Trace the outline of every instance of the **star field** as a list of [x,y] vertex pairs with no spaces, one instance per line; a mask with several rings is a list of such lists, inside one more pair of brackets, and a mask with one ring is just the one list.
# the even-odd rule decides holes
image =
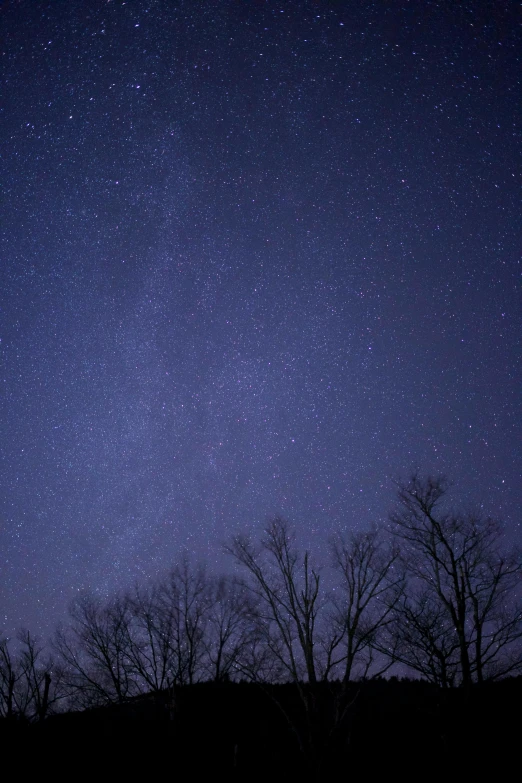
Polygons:
[[393,480],[412,471],[445,472],[455,481],[455,496],[505,520],[510,538],[520,541],[520,262],[519,157],[520,33],[511,4],[264,2],[95,2],[24,0],[3,5],[3,173],[1,282],[0,625],[9,632],[22,625],[47,635],[78,591],[87,588],[104,595],[162,573],[186,550],[218,569],[233,568],[221,544],[237,530],[256,532],[272,514],[284,515],[299,529],[299,541],[322,554],[334,529],[360,529],[385,518],[394,497]]

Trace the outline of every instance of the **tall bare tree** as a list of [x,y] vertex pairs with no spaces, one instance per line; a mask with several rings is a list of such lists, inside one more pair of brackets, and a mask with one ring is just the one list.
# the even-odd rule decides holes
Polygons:
[[370,531],[353,533],[348,536],[339,536],[331,541],[334,567],[341,577],[340,588],[334,601],[333,623],[337,631],[338,644],[329,646],[335,657],[330,656],[332,668],[336,670],[339,663],[342,667],[341,680],[347,684],[352,678],[358,665],[358,675],[367,677],[372,669],[374,676],[382,675],[393,663],[389,658],[383,659],[376,665],[375,652],[383,647],[382,636],[392,619],[394,609],[401,597],[404,586],[403,570],[400,563],[398,546],[387,546],[381,541],[379,532],[375,529]]
[[[454,650],[458,649],[458,680],[463,685],[500,677],[522,669],[521,641],[522,637],[522,608],[517,591],[522,573],[522,565],[518,552],[503,546],[502,527],[496,520],[476,514],[461,514],[447,511],[443,504],[448,492],[448,482],[443,478],[424,478],[414,475],[409,482],[399,487],[398,507],[391,517],[397,536],[403,541],[410,580],[410,599],[403,607],[403,613],[397,625],[398,632],[404,631],[408,613],[416,619],[417,631],[420,636],[423,626],[425,654],[429,649],[428,630],[434,631],[433,618],[439,616],[441,625],[446,629],[441,648],[440,635],[434,649],[445,656],[446,664],[452,665]],[[415,662],[411,657],[407,663],[415,667]]]
[[193,564],[187,555],[181,561],[170,573],[168,578],[164,583],[161,593],[161,602],[172,626],[175,675],[176,684],[192,684],[204,676],[204,662],[207,628],[212,601],[212,593],[205,567],[201,564]]
[[177,607],[167,600],[165,594],[165,586],[159,583],[144,587],[137,585],[127,598],[131,619],[128,656],[132,670],[143,688],[157,693],[175,684],[182,677],[177,666],[179,659],[176,648]]
[[295,546],[294,537],[286,520],[276,518],[267,525],[262,543],[257,546],[244,536],[237,536],[227,549],[248,572],[251,579],[251,588],[259,607],[259,626],[267,647],[293,681],[299,682],[305,679],[312,684],[318,682],[318,667],[316,642],[318,630],[317,626],[321,603],[319,598],[320,578],[318,571],[312,566],[308,551],[300,556]]
[[257,631],[256,620],[256,607],[249,590],[243,581],[231,576],[220,576],[210,581],[211,598],[205,644],[206,650],[206,664],[211,678],[216,682],[234,678],[238,674],[244,674],[252,660],[250,652],[255,644]]
[[129,657],[131,646],[131,613],[127,598],[119,596],[105,603],[92,595],[86,593],[70,606],[70,627],[58,629],[54,641],[54,647],[62,662],[67,683],[74,702],[80,706],[90,706],[98,703],[117,702],[122,703],[129,697],[139,692],[139,683]]
[[54,663],[43,644],[27,630],[23,629],[19,633],[13,646],[10,640],[5,638],[0,641],[0,715],[7,718],[21,718],[31,721],[43,721],[52,709],[56,709],[56,705],[63,696],[61,688],[61,678],[59,669]]
[[290,709],[268,688],[267,693],[276,703],[288,722],[309,765],[318,775],[327,756],[326,751],[332,730],[320,678],[325,675],[323,655],[324,649],[323,618],[327,618],[327,606],[322,593],[319,570],[313,566],[308,552],[300,553],[295,544],[294,534],[286,520],[278,517],[272,520],[265,529],[263,538],[257,545],[245,536],[237,536],[227,549],[246,570],[249,577],[248,583],[257,606],[257,633],[254,639],[257,669],[253,673],[255,679],[259,682],[263,674],[270,672],[294,683],[300,698],[301,709],[296,712]]
[[393,651],[388,650],[391,659],[399,662],[421,674],[428,681],[445,688],[454,686],[458,679],[460,670],[458,638],[451,619],[445,607],[431,591],[419,585],[403,596],[399,602],[395,604],[389,637],[394,641]]
[[19,666],[15,656],[12,652],[10,644],[10,639],[4,637],[0,642],[0,715],[11,720],[17,713],[18,709],[16,692],[23,674],[22,670]]

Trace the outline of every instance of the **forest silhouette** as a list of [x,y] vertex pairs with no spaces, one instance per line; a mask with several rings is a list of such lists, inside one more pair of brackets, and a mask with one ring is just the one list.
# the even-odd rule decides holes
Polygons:
[[492,762],[514,735],[515,725],[508,717],[522,686],[522,613],[519,591],[522,563],[518,549],[505,545],[500,522],[480,514],[452,510],[447,480],[416,475],[398,485],[397,500],[387,526],[336,536],[330,542],[330,563],[318,564],[312,552],[301,552],[290,524],[283,518],[272,518],[258,540],[238,535],[224,545],[241,571],[235,576],[210,574],[204,566],[183,556],[166,577],[105,600],[84,593],[71,605],[69,623],[59,628],[48,645],[41,644],[27,629],[13,639],[0,640],[0,732],[13,743],[94,743],[112,753],[120,742],[136,741],[146,759],[146,744],[161,740],[174,748],[180,765],[195,765],[200,774],[217,771],[241,778],[252,770],[298,771],[302,779],[325,780],[348,764],[362,770],[374,746],[383,754],[375,765],[412,765],[424,754],[434,754],[434,766],[469,762],[470,748],[483,743]]

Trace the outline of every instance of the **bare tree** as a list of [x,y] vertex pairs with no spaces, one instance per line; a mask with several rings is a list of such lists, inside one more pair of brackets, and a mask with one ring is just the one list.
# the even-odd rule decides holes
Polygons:
[[0,715],[11,720],[17,713],[16,689],[22,676],[22,670],[18,667],[16,659],[11,651],[10,642],[10,638],[4,638],[0,640]]
[[233,678],[236,673],[244,673],[246,665],[254,662],[248,651],[253,649],[257,640],[256,608],[250,592],[244,582],[234,577],[221,576],[211,580],[211,596],[206,639],[206,655],[209,674],[215,682]]
[[25,708],[22,708],[26,716],[33,720],[41,721],[46,718],[50,710],[62,696],[60,688],[61,680],[60,671],[46,651],[45,646],[27,630],[23,629],[18,636],[21,646],[19,654],[19,665],[23,673]]
[[395,643],[389,658],[405,665],[421,674],[425,679],[444,688],[451,687],[457,682],[460,667],[458,638],[451,620],[444,605],[428,590],[420,586],[408,594],[404,595],[394,608],[393,619],[390,629],[390,636]]
[[[439,657],[439,668],[443,663],[453,672],[454,649],[458,649],[458,674],[443,674],[448,685],[456,678],[463,685],[501,677],[521,669],[522,611],[517,591],[522,571],[520,559],[515,550],[504,550],[501,524],[490,518],[475,514],[457,514],[444,511],[443,503],[448,491],[448,485],[444,478],[420,478],[415,474],[409,482],[399,487],[398,508],[391,516],[397,536],[404,542],[407,567],[410,575],[410,599],[403,605],[398,617],[397,632],[404,637],[406,627],[415,628],[423,643],[416,650],[424,650],[422,664],[410,657],[409,662],[414,668],[425,667],[425,661]],[[435,633],[438,627],[443,633]]]
[[160,584],[154,584],[149,587],[136,586],[134,590],[127,598],[131,616],[131,632],[129,636],[129,645],[128,656],[132,670],[143,688],[156,692],[172,686],[181,677],[176,665],[178,657],[175,647],[175,630],[177,622],[177,609],[169,600],[165,600],[165,587]]
[[248,583],[257,606],[257,632],[254,639],[258,669],[253,672],[254,678],[263,685],[262,676],[265,672],[282,675],[285,680],[293,681],[300,699],[301,709],[296,711],[287,707],[271,688],[265,692],[273,699],[287,720],[309,765],[318,775],[327,756],[327,746],[333,732],[320,681],[324,668],[321,622],[327,615],[327,606],[320,589],[320,574],[312,564],[308,551],[301,555],[295,546],[294,535],[287,521],[276,517],[265,528],[263,540],[257,546],[244,536],[237,536],[227,549],[246,570],[250,578]]
[[192,684],[202,677],[204,670],[204,660],[207,627],[212,600],[211,590],[205,567],[201,564],[193,565],[186,555],[179,565],[172,570],[161,591],[161,601],[166,616],[172,624],[172,641],[174,656],[175,680],[176,684]]
[[294,538],[286,521],[277,517],[265,528],[265,537],[257,548],[247,537],[237,536],[227,549],[248,572],[251,578],[251,589],[259,606],[260,631],[263,635],[267,647],[293,681],[297,683],[305,679],[313,685],[318,679],[318,663],[316,657],[317,622],[321,604],[319,598],[320,577],[318,571],[312,567],[308,551],[301,558],[295,547]]
[[105,604],[90,594],[85,594],[70,606],[71,626],[66,629],[58,629],[54,641],[54,647],[63,664],[65,677],[74,702],[83,707],[99,703],[116,702],[122,703],[129,697],[139,692],[138,683],[129,655],[131,647],[131,615],[128,601],[123,597],[117,597]]
[[60,673],[42,643],[27,630],[23,629],[19,632],[14,652],[11,648],[10,640],[5,638],[0,641],[0,715],[7,718],[21,718],[31,721],[43,721],[63,695],[60,688],[61,680]]
[[336,645],[330,644],[330,650],[338,657],[329,656],[330,666],[336,670],[338,664],[342,665],[342,681],[346,683],[352,679],[357,664],[359,664],[359,676],[367,677],[373,667],[373,676],[380,676],[394,663],[389,657],[375,668],[375,652],[383,648],[382,635],[392,618],[394,610],[403,592],[404,579],[397,546],[386,546],[380,541],[379,532],[375,530],[338,537],[331,542],[334,566],[341,577],[340,593],[334,600],[333,624],[336,629]]
[[166,580],[149,588],[137,587],[128,598],[133,620],[129,657],[137,675],[150,690],[157,691],[179,684],[187,684],[206,676],[218,681],[228,678],[241,668],[240,658],[253,639],[253,605],[250,594],[242,580],[230,577],[208,577],[202,565],[193,566],[187,558],[183,558],[181,564],[172,570]]

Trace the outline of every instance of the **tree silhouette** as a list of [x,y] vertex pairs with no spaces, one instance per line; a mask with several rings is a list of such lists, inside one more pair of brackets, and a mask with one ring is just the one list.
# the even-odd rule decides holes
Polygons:
[[448,483],[443,477],[422,479],[415,474],[408,483],[399,486],[398,507],[391,516],[397,537],[403,542],[403,559],[409,573],[410,583],[407,599],[397,608],[395,630],[401,652],[397,659],[426,675],[433,671],[432,679],[446,686],[457,682],[464,685],[505,676],[521,669],[522,609],[517,591],[522,570],[519,554],[515,550],[503,547],[502,527],[496,520],[473,513],[462,514],[445,511],[443,502],[448,492]]
[[176,665],[178,658],[175,651],[174,633],[176,625],[175,618],[176,609],[165,597],[164,587],[160,582],[144,586],[137,585],[127,596],[131,617],[128,656],[131,667],[137,678],[141,689],[157,693],[174,685],[181,677]]
[[212,600],[210,585],[204,565],[191,563],[188,556],[183,556],[179,565],[173,568],[163,586],[162,593],[162,602],[166,613],[173,625],[173,647],[175,662],[177,684],[192,684],[200,679],[204,678],[205,641]]
[[53,660],[47,653],[43,644],[27,630],[23,629],[19,633],[13,649],[12,641],[6,638],[0,639],[0,716],[10,719],[24,719],[31,722],[43,721],[64,695],[61,672]]
[[211,605],[208,618],[207,634],[205,639],[208,673],[215,682],[233,679],[236,674],[245,671],[247,660],[252,661],[248,651],[256,643],[256,607],[249,590],[243,581],[234,577],[222,576],[214,578],[211,582]]
[[55,636],[53,645],[63,664],[65,679],[73,704],[82,707],[111,702],[122,703],[129,697],[139,692],[138,680],[129,655],[131,648],[131,611],[126,597],[118,596],[104,604],[101,600],[90,594],[83,594],[70,607],[71,625],[67,628],[59,628]]
[[227,549],[248,572],[251,578],[250,588],[258,603],[259,631],[267,647],[291,680],[299,682],[306,678],[312,685],[318,681],[317,639],[319,615],[322,607],[319,597],[320,577],[318,572],[311,564],[308,551],[300,556],[295,546],[294,536],[287,521],[276,517],[267,526],[261,544],[257,546],[244,536],[237,536]]

